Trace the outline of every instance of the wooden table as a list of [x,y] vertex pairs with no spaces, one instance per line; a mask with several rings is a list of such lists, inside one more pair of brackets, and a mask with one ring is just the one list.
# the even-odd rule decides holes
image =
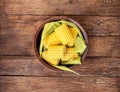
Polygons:
[[[120,0],[0,0],[0,92],[120,92]],[[33,39],[36,31],[43,21],[53,16],[60,16],[63,15],[67,16],[76,20],[83,26],[86,31],[89,38],[89,51],[87,57],[82,65],[74,66],[72,69],[80,73],[80,76],[67,72],[62,71],[58,72],[53,71],[43,66],[35,56],[33,48]]]

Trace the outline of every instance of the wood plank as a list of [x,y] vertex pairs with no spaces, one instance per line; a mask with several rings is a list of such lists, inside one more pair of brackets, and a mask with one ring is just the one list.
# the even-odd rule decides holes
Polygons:
[[33,52],[32,46],[33,38],[32,40],[33,36],[28,36],[14,35],[3,35],[5,36],[0,36],[0,55],[33,55],[35,53],[32,53],[30,54],[31,48]]
[[[96,83],[97,87],[96,85],[96,91],[99,92],[99,91],[102,92],[119,92],[120,90],[120,78],[116,79],[118,78],[107,80],[109,79],[103,78],[99,78],[101,79],[97,79],[97,85]],[[113,88],[113,87],[118,87],[114,89]],[[115,86],[114,84],[115,82]]]
[[120,44],[119,41],[120,43],[120,38],[118,37],[89,37],[89,47],[88,56],[118,56],[119,58],[120,54],[120,51],[119,46],[120,48]]
[[118,0],[91,0],[93,1],[89,0],[61,0],[63,1],[56,0],[52,1],[54,0],[35,0],[37,1],[31,0],[1,0],[0,10],[2,13],[3,14],[28,14],[45,15],[103,15],[101,16],[105,15],[120,16],[120,11],[119,13],[120,5],[120,1]]
[[[8,35],[1,35],[0,38],[0,55],[35,55],[33,47],[33,36],[29,36],[19,35],[10,34]],[[120,55],[120,37],[89,37],[89,47],[88,56],[114,56],[119,57]]]
[[14,91],[21,92],[62,92],[60,91],[65,92],[75,92],[73,91],[78,92],[119,92],[120,90],[119,88],[120,84],[120,78],[114,78],[98,77],[89,77],[85,76],[81,77],[11,77],[7,76],[9,77],[0,77],[0,92],[16,92]]
[[[5,16],[1,16],[1,35],[14,34],[19,35],[17,34],[24,35],[34,35],[34,34],[43,21],[44,21],[49,18],[53,16],[42,16],[26,15],[3,15]],[[67,16],[76,20],[83,26],[86,31],[89,37],[90,36],[120,36],[120,18],[118,17],[108,17],[92,16]]]
[[[29,76],[78,76],[76,75],[75,74],[63,71],[54,71],[50,69],[49,69],[40,63],[36,57],[25,57],[23,56],[19,57],[21,56],[14,57],[16,56],[10,57],[12,56],[8,56],[6,57],[4,56],[0,58],[0,75],[12,75]],[[72,67],[72,69],[78,72],[79,74],[80,72],[80,76],[99,76],[110,77],[115,78],[120,77],[120,58],[113,58],[107,57],[109,58],[102,57],[104,58],[100,57],[92,58],[91,57],[87,57],[83,63],[82,65],[77,65]]]

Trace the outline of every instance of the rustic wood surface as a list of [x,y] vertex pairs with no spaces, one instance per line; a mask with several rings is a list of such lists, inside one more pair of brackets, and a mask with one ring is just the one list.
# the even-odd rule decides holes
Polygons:
[[[0,92],[120,92],[120,0],[0,0]],[[49,69],[42,65],[36,57],[33,48],[33,40],[35,33],[37,29],[43,21],[53,16],[61,16],[64,15],[70,17],[76,20],[83,26],[87,33],[89,40],[89,49],[87,57],[82,65],[76,65],[71,68],[81,74],[79,76],[68,72],[62,71],[54,71]]]

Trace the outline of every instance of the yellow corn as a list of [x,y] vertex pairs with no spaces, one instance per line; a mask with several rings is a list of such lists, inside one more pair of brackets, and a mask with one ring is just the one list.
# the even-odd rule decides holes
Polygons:
[[48,51],[44,51],[42,54],[42,58],[45,60],[47,60],[45,61],[52,65],[58,65],[59,61],[60,60],[56,58],[56,59],[49,58],[49,56]]
[[44,42],[47,47],[51,45],[56,45],[61,44],[61,42],[57,36],[55,32],[51,33],[48,37],[45,38]]
[[62,43],[64,45],[65,45],[73,39],[71,38],[73,38],[71,33],[67,25],[68,24],[62,24],[62,25],[55,29],[55,32],[58,37]]
[[48,53],[50,58],[59,58],[59,59],[64,57],[64,55],[66,51],[66,47],[61,45],[62,46],[49,46],[48,49]]
[[65,58],[61,58],[62,61],[67,61],[73,58],[77,58],[78,57],[78,53],[74,51],[76,50],[73,48],[66,48],[66,53],[64,57]]
[[71,33],[72,33],[73,38],[72,39],[67,45],[70,46],[74,46],[75,42],[75,40],[78,34],[76,30],[73,28],[71,27],[69,28]]

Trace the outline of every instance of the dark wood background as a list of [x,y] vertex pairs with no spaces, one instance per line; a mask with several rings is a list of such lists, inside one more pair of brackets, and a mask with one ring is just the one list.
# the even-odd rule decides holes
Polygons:
[[[0,92],[120,92],[120,0],[0,0]],[[78,65],[73,67],[73,71],[74,70],[80,73],[80,77],[71,73],[62,71],[58,72],[53,71],[43,66],[38,60],[35,56],[33,49],[33,41],[34,35],[37,29],[43,21],[53,16],[61,16],[63,15],[70,17],[76,20],[83,26],[87,33],[89,38],[89,51],[87,57],[82,65]]]

